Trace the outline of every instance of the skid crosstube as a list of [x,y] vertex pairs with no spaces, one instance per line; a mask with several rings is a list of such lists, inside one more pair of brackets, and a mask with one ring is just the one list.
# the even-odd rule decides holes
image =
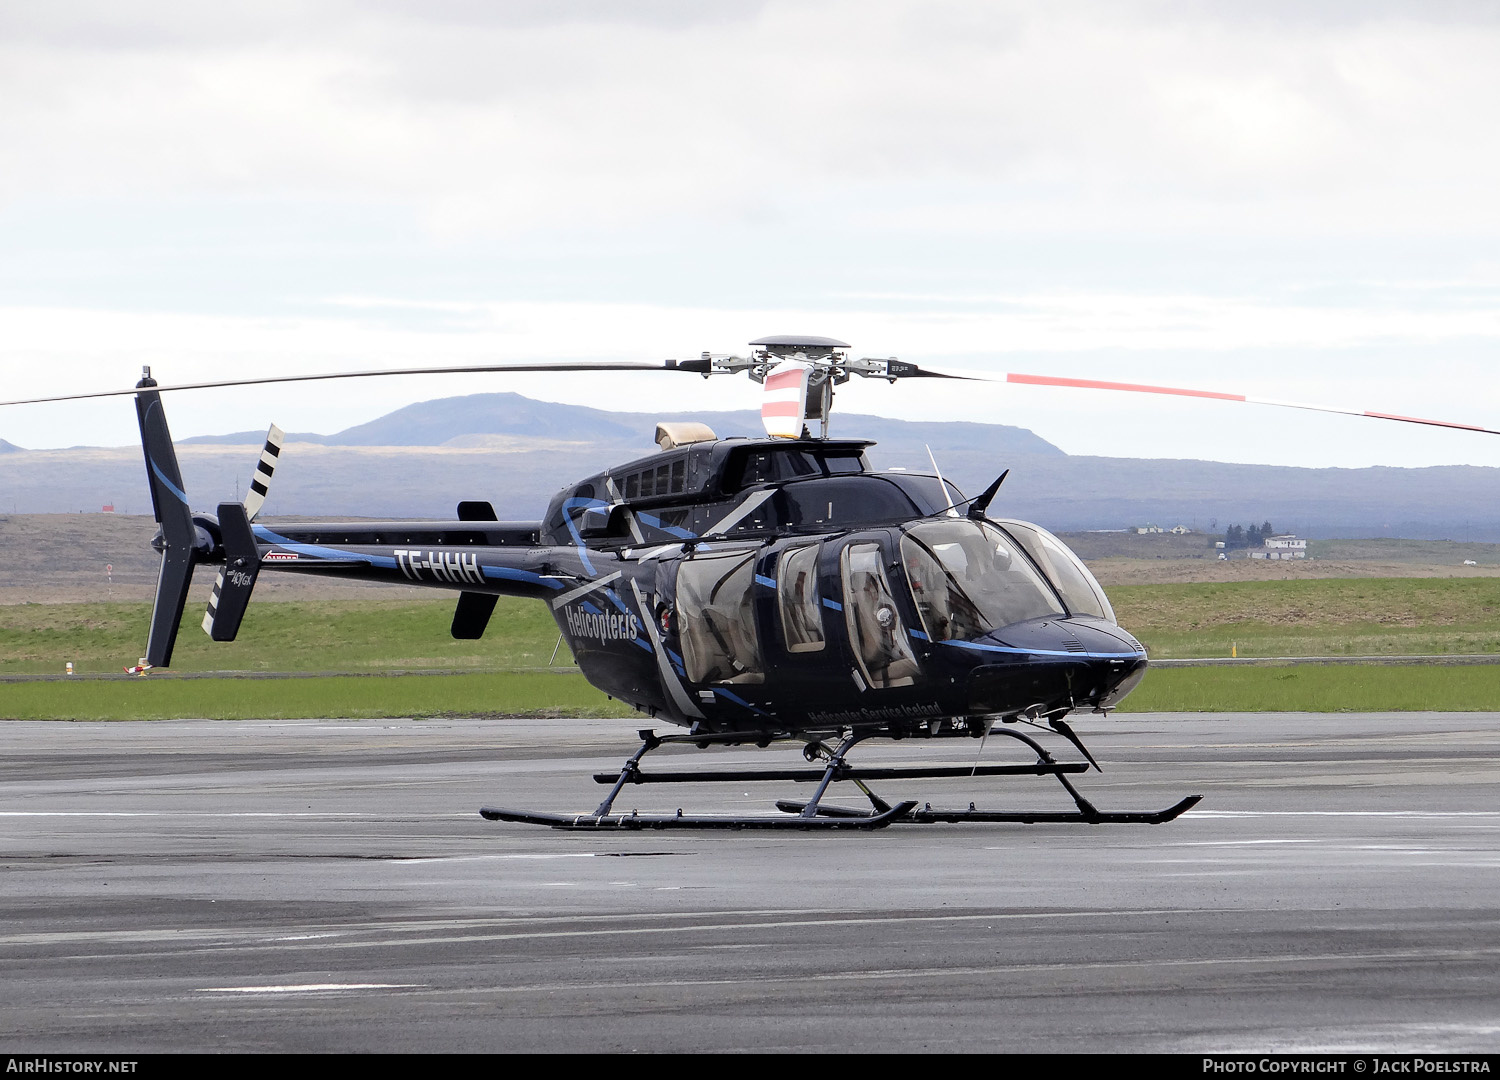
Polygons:
[[[1085,772],[1091,767],[1084,762],[1039,763],[1028,765],[964,766],[847,768],[837,771],[836,780],[874,780],[1011,775],[1050,775]],[[826,769],[791,769],[787,770],[698,771],[694,772],[634,772],[628,782],[633,784],[774,781],[817,782],[823,779]],[[600,784],[614,784],[619,773],[596,773],[593,780]]]

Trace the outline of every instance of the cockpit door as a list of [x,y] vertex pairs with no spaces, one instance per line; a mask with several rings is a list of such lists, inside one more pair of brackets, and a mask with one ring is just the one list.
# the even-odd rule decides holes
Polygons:
[[913,685],[919,669],[910,644],[908,632],[894,599],[883,562],[881,547],[878,543],[856,543],[845,547],[841,559],[841,573],[844,596],[844,611],[850,643],[861,675],[866,685],[877,690]]

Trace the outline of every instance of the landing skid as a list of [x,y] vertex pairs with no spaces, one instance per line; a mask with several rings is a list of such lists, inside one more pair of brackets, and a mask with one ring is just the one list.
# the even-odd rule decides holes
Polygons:
[[[846,755],[857,744],[875,733],[847,733],[835,749],[813,740],[803,749],[808,761],[827,760],[823,768],[647,773],[639,767],[645,754],[668,742],[690,742],[700,745],[754,742],[760,745],[793,736],[748,732],[709,735],[657,735],[648,729],[639,732],[643,744],[617,773],[594,774],[596,782],[613,785],[608,795],[592,813],[564,814],[486,807],[479,812],[486,819],[578,830],[744,829],[813,831],[882,829],[892,824],[982,823],[1160,824],[1174,819],[1198,803],[1202,796],[1192,795],[1161,811],[1098,811],[1070,782],[1067,776],[1099,767],[1071,729],[1058,720],[1051,725],[1082,751],[1089,762],[1057,762],[1037,740],[1010,728],[993,727],[990,733],[1020,740],[1038,755],[1034,764],[1014,765],[857,768],[847,764]],[[866,781],[898,779],[1014,775],[1054,776],[1078,807],[1073,811],[995,811],[978,809],[972,802],[966,810],[935,809],[928,803],[919,809],[915,800],[888,804],[871,790]],[[775,805],[782,815],[710,815],[613,812],[613,803],[626,784],[785,781],[817,783],[816,791],[808,801],[780,800]],[[822,798],[835,781],[852,781],[872,804],[868,810],[822,804]]]
[[565,815],[490,808],[481,808],[480,815],[489,820],[545,825],[563,829],[608,830],[716,829],[813,830],[873,830],[885,827],[915,811],[916,801],[907,801],[876,814],[860,814],[853,816],[832,815],[805,817],[801,815],[776,817],[764,816],[686,815],[679,812],[674,815],[648,814]]
[[[1201,801],[1202,796],[1195,795],[1184,798],[1168,809],[1151,812],[1103,812],[1091,808],[1087,811],[982,811],[971,806],[968,810],[939,810],[927,805],[920,809],[913,809],[901,821],[920,824],[978,822],[1121,824],[1158,824],[1171,821]],[[869,818],[871,812],[835,806],[820,806],[817,811],[819,815],[835,816],[844,819]],[[808,804],[789,800],[777,801],[777,808],[788,814],[803,812]]]

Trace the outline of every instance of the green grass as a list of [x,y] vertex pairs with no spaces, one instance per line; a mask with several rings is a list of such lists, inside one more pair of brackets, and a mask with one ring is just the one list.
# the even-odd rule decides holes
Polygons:
[[[178,679],[160,675],[128,680],[81,680],[7,684],[0,688],[0,719],[129,720],[419,716],[616,716],[629,712],[572,673],[508,672],[390,677],[316,677],[281,679]],[[1275,667],[1154,669],[1122,706],[1121,712],[1392,711],[1500,711],[1500,665],[1361,667],[1289,665]]]
[[[264,603],[251,609],[237,643],[213,644],[196,626],[200,611],[187,612],[172,671],[371,672],[368,677],[285,679],[176,679],[159,674],[137,680],[87,680],[0,684],[0,717],[101,719],[516,714],[619,715],[625,708],[589,687],[578,674],[529,671],[547,664],[558,635],[542,603],[502,598],[484,640],[459,643],[448,635],[453,601],[338,600]],[[1233,644],[1241,656],[1362,655],[1500,653],[1500,579],[1463,579],[1336,579],[1118,587],[1110,591],[1121,620],[1158,658],[1227,656]],[[1500,666],[1302,667],[1155,669],[1126,703],[1125,711],[1396,710],[1500,710]],[[142,654],[149,613],[147,604],[0,606],[0,673],[60,673],[69,659],[80,673],[117,672]],[[383,671],[441,669],[451,674],[401,678],[376,677]],[[556,662],[571,662],[565,647]]]
[[1420,711],[1500,711],[1500,665],[1427,666],[1371,666],[1290,665],[1275,666],[1154,669],[1120,707],[1122,712],[1247,712],[1270,711],[1349,712]]
[[577,673],[512,672],[504,673],[376,677],[344,676],[277,679],[176,679],[158,674],[137,679],[51,681],[7,684],[0,688],[0,719],[145,720],[180,718],[232,719],[334,717],[345,718],[521,715],[526,716],[620,716],[631,710],[595,689]]
[[1223,657],[1235,646],[1242,657],[1500,653],[1500,578],[1398,578],[1394,579],[1305,579],[1282,581],[1123,586],[1109,590],[1120,621],[1158,658]]
[[[353,672],[425,668],[497,670],[547,666],[557,639],[557,628],[543,603],[501,597],[483,640],[455,641],[449,632],[455,598],[429,601],[343,600],[261,603],[250,608],[235,643],[213,643],[198,625],[203,613],[194,606],[185,613],[173,658],[173,671],[342,671]],[[70,660],[78,673],[118,672],[135,663],[144,652],[151,607],[141,603],[0,606],[0,673],[60,673]],[[557,664],[572,663],[565,644],[558,654]]]

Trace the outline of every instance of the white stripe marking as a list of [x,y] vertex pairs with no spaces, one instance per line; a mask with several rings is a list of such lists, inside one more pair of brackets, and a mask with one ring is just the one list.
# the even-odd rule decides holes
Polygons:
[[554,610],[558,609],[575,599],[588,593],[604,587],[621,577],[623,571],[617,571],[612,574],[567,591],[556,597],[552,602]]
[[775,493],[774,489],[766,489],[753,494],[727,515],[703,532],[705,536],[723,535],[759,507]]

